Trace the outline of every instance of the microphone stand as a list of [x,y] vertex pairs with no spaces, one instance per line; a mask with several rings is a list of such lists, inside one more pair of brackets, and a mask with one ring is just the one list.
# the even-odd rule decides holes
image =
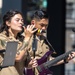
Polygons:
[[[34,33],[33,38],[32,46],[33,54],[34,59],[35,58],[35,54],[37,47],[36,36]],[[35,67],[34,69],[34,75],[35,75]]]
[[0,54],[1,53],[5,52],[5,49],[1,49],[3,50],[0,50]]

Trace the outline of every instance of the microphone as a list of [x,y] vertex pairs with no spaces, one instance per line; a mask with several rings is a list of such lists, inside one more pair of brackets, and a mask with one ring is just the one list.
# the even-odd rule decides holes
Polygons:
[[[42,33],[46,33],[46,31],[41,29],[38,29],[38,30],[34,32],[34,35],[38,34],[37,33],[41,34]],[[23,26],[26,27],[28,27],[24,24],[22,27],[22,32],[24,32],[24,30]],[[36,28],[33,28],[34,31]]]
[[[34,33],[35,36],[38,32],[40,35],[42,33],[46,33],[46,31],[41,29],[39,29],[35,32]],[[35,30],[37,28],[32,29]]]

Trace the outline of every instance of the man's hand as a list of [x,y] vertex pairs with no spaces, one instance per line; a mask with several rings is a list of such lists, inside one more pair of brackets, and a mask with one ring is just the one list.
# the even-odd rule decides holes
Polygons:
[[38,66],[38,64],[36,58],[33,58],[32,56],[31,60],[28,65],[28,68],[34,68]]
[[68,62],[74,58],[75,56],[75,52],[71,52],[73,53],[69,54],[69,57],[63,62]]

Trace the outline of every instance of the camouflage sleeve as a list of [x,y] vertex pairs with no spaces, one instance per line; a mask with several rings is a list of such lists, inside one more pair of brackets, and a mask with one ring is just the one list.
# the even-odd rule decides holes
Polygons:
[[22,46],[18,48],[20,49],[17,50],[17,54],[19,55],[22,50],[26,50],[28,46],[29,42],[30,41],[25,41],[24,39]]
[[5,36],[0,34],[0,64],[1,66],[3,62],[4,52],[1,50],[4,50],[6,47],[6,38],[4,37]]
[[0,35],[0,50],[3,49],[5,49],[7,40],[6,39],[3,35]]

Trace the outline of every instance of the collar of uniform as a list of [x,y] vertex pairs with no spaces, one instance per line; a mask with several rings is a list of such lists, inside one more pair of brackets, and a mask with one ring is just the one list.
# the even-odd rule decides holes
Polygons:
[[45,40],[41,37],[43,36],[36,36],[36,38],[41,44],[42,45],[44,41]]
[[9,39],[12,41],[18,41],[19,43],[19,39],[17,39],[13,36],[15,35],[12,35],[10,32],[9,35]]
[[[13,35],[10,33],[9,32],[9,37],[7,37],[5,38],[9,41],[18,41],[20,43],[18,39],[15,39]],[[3,31],[2,34],[5,35],[6,35],[6,31]]]

